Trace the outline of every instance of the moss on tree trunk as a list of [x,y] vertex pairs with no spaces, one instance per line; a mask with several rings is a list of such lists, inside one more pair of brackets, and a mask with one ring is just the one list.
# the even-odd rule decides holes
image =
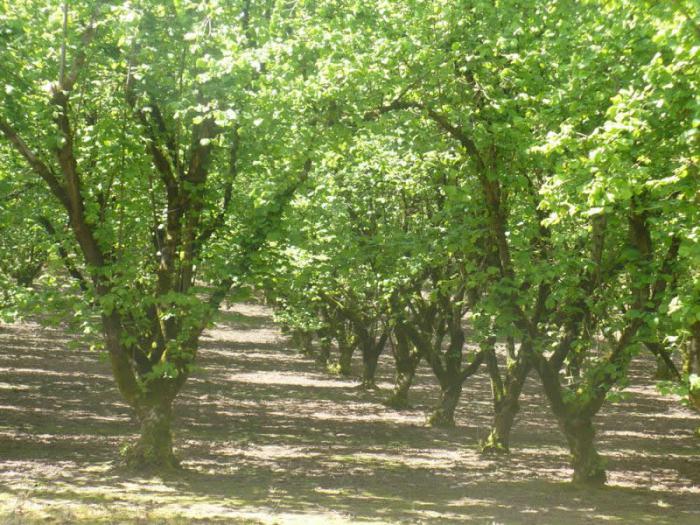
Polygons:
[[171,430],[172,416],[172,401],[160,401],[153,403],[145,403],[136,411],[140,424],[140,434],[138,439],[135,443],[126,445],[123,454],[124,462],[127,468],[138,471],[153,472],[166,472],[178,469],[180,465],[173,451],[173,442]]
[[572,465],[574,470],[573,483],[591,486],[603,486],[606,481],[605,463],[596,450],[594,444],[595,432],[591,418],[575,415],[561,421],[560,425],[566,437],[572,458]]
[[414,351],[409,339],[398,326],[395,332],[395,339],[390,340],[396,367],[394,389],[392,395],[386,400],[385,405],[392,408],[399,409],[403,409],[408,408],[408,393],[413,381],[420,358],[419,354]]
[[519,409],[518,397],[511,393],[496,404],[492,426],[489,435],[481,444],[481,452],[487,454],[500,454],[509,452],[510,433]]
[[409,407],[408,398],[408,393],[414,378],[417,365],[417,360],[413,366],[401,369],[397,366],[394,390],[391,396],[385,402],[386,406],[397,409],[404,409]]
[[440,427],[451,427],[455,425],[454,415],[462,390],[462,382],[459,380],[449,382],[442,388],[439,403],[427,421],[431,426]]

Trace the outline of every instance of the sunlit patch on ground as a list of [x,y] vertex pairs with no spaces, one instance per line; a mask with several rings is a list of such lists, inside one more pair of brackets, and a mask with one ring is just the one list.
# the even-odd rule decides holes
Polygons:
[[329,376],[309,359],[298,355],[276,329],[265,307],[246,304],[230,308],[204,337],[200,367],[179,398],[175,426],[177,446],[187,471],[179,478],[167,479],[128,477],[115,468],[118,446],[137,430],[130,413],[118,395],[109,374],[109,366],[96,352],[67,349],[68,338],[58,329],[44,329],[33,323],[2,327],[0,333],[0,523],[318,523],[649,523],[700,524],[700,441],[691,434],[700,418],[656,392],[651,378],[653,362],[642,359],[634,367],[633,395],[618,404],[607,404],[597,420],[599,449],[608,458],[610,487],[591,492],[570,487],[566,444],[548,412],[536,380],[528,380],[517,425],[512,436],[513,452],[509,458],[481,457],[475,444],[489,432],[491,400],[488,379],[482,375],[467,381],[454,429],[430,429],[423,423],[438,394],[429,368],[421,368],[411,394],[411,410],[394,411],[382,405],[392,382],[391,357],[382,357],[378,392],[359,391],[355,380]]

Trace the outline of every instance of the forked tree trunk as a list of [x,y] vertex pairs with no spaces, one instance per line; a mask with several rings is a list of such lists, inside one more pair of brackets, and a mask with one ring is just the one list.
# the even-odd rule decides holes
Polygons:
[[466,375],[462,368],[462,354],[465,341],[465,334],[461,324],[461,316],[460,311],[450,307],[447,323],[449,338],[449,347],[444,352],[437,346],[432,349],[431,365],[441,387],[440,401],[428,420],[429,425],[439,427],[451,427],[455,425],[454,414],[462,392],[464,380],[478,369],[482,361],[482,357],[474,361],[476,367]]
[[560,425],[566,437],[572,458],[572,465],[574,470],[573,483],[591,486],[603,486],[606,481],[605,461],[600,457],[595,448],[594,443],[595,432],[591,418],[579,415],[572,415],[560,421]]
[[[531,368],[527,363],[518,361],[513,367],[499,397],[494,399],[494,414],[492,426],[489,435],[481,444],[481,453],[490,454],[508,453],[510,444],[510,433],[520,408],[519,401],[523,386]],[[500,376],[493,376],[498,373],[498,369],[489,368],[489,372],[492,376],[492,381],[500,381]]]
[[[537,370],[540,376],[545,393],[549,401],[552,410],[567,441],[571,456],[571,464],[574,470],[573,483],[590,486],[603,486],[606,481],[605,463],[596,450],[594,444],[595,431],[592,420],[593,415],[599,410],[605,399],[605,392],[609,391],[611,383],[602,381],[598,382],[598,389],[584,402],[567,399],[561,386],[558,370],[549,363],[545,358],[540,356],[537,362]],[[632,332],[637,329],[633,325],[629,325],[616,345],[618,349],[626,347]]]
[[359,388],[366,389],[378,389],[375,378],[379,357],[383,350],[389,335],[388,330],[381,334],[378,339],[370,335],[369,331],[363,326],[356,326],[357,335],[357,339],[362,352],[363,367],[362,380]]

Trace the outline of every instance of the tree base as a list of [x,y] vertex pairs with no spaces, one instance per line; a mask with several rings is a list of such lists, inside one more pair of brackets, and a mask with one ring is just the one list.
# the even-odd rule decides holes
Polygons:
[[673,380],[675,377],[672,372],[670,368],[666,364],[666,363],[663,359],[657,358],[657,364],[656,369],[654,375],[654,379],[659,380]]
[[480,449],[482,454],[489,455],[501,455],[510,453],[509,443],[511,430],[514,424],[519,408],[517,399],[510,398],[497,403],[494,417],[488,437],[480,443]]
[[178,473],[182,471],[182,467],[179,461],[172,451],[155,450],[151,447],[146,447],[138,443],[134,444],[128,444],[123,447],[121,453],[121,467],[128,471],[143,474],[153,474],[158,475]]
[[507,443],[501,438],[497,436],[492,432],[489,437],[484,440],[480,443],[480,452],[485,455],[505,455],[510,453],[509,447]]
[[392,395],[387,399],[383,403],[383,405],[389,408],[396,410],[405,410],[411,408],[411,407],[408,401],[405,397],[401,396]]
[[596,468],[591,471],[581,472],[574,471],[572,482],[575,485],[583,487],[596,488],[600,488],[604,486],[607,480],[606,470],[601,466],[600,468]]
[[438,409],[428,418],[427,423],[430,426],[438,428],[454,428],[455,426],[454,414],[448,414],[439,409]]
[[357,385],[356,389],[366,391],[371,391],[369,390],[376,391],[381,390],[374,380],[364,380],[358,385]]
[[351,377],[352,375],[352,368],[351,363],[343,360],[340,360],[337,364],[337,369],[339,374],[343,377]]
[[576,485],[591,487],[602,487],[607,480],[605,460],[597,452],[594,445],[595,430],[590,417],[581,417],[573,415],[563,421],[562,427],[566,436],[571,455],[571,461],[574,472],[572,481]]
[[122,464],[129,470],[137,472],[146,472],[156,474],[171,473],[180,470],[180,464],[173,452],[173,443],[171,431],[171,403],[162,401],[162,402],[143,407],[137,412],[141,426],[139,438],[135,442],[126,444],[122,449]]

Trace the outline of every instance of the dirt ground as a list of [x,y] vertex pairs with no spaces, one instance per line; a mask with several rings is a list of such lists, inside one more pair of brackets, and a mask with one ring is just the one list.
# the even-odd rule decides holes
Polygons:
[[380,370],[382,392],[361,392],[354,381],[331,376],[291,349],[263,307],[247,304],[230,309],[204,337],[198,370],[177,400],[175,428],[177,449],[187,472],[174,480],[128,476],[115,469],[119,446],[137,431],[128,408],[120,399],[109,374],[109,364],[94,351],[68,349],[68,338],[59,330],[42,328],[32,323],[0,327],[0,523],[304,523],[399,523],[568,524],[601,523],[700,524],[700,439],[692,435],[700,417],[655,390],[651,374],[653,363],[644,356],[637,360],[629,398],[615,404],[607,403],[597,420],[599,449],[609,460],[609,486],[599,491],[572,488],[564,440],[547,410],[537,382],[530,377],[522,401],[522,409],[512,437],[513,452],[509,458],[482,458],[475,445],[489,428],[490,396],[488,381],[484,374],[467,381],[454,430],[437,430],[424,426],[425,416],[436,399],[437,388],[427,367],[423,367],[411,392],[412,409],[398,413],[380,404],[391,387],[391,358],[384,355]]

